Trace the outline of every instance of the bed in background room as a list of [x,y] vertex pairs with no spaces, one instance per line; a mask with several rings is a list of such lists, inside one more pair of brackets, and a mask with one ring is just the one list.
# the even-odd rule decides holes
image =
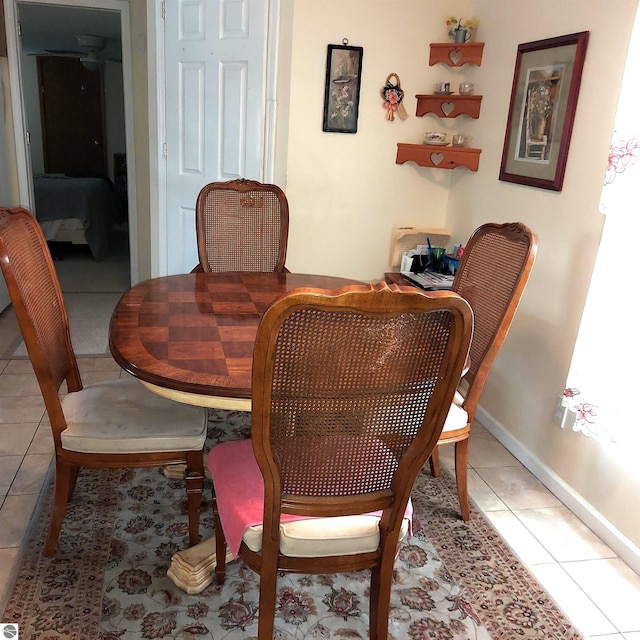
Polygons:
[[48,241],[72,242],[76,244],[88,244],[93,257],[97,262],[106,259],[110,254],[110,236],[114,224],[122,221],[122,208],[113,184],[108,177],[80,177],[64,175],[42,175],[34,177],[35,215]]

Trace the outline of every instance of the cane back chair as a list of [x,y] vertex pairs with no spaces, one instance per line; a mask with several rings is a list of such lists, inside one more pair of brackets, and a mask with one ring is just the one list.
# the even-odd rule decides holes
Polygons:
[[386,639],[393,567],[399,544],[409,528],[408,502],[416,477],[437,442],[465,363],[472,330],[472,311],[462,298],[449,292],[429,293],[382,283],[375,285],[354,285],[338,290],[298,289],[278,299],[267,311],[259,326],[254,354],[251,440],[220,443],[209,452],[208,463],[213,482],[216,541],[216,578],[220,585],[225,577],[225,543],[260,575],[258,639],[265,640],[273,638],[277,572],[328,573],[371,568],[370,611],[370,638]]
[[[452,290],[460,295],[470,304],[474,314],[474,332],[470,350],[469,368],[454,399],[441,436],[437,445],[455,443],[455,474],[462,518],[466,521],[470,516],[468,498],[468,450],[470,431],[481,394],[492,365],[504,342],[533,267],[537,250],[537,236],[522,223],[508,223],[502,224],[488,223],[480,227],[473,233],[466,246],[452,285]],[[430,458],[431,471],[435,477],[441,473],[437,446]]]
[[[66,307],[52,259],[39,224],[27,210],[0,208],[0,263],[31,363],[38,381],[50,421],[55,449],[55,492],[49,532],[45,547],[45,555],[52,555],[56,550],[67,504],[71,498],[80,468],[115,468],[152,467],[186,463],[186,486],[190,545],[197,544],[203,479],[203,450],[206,434],[206,410],[165,399],[150,392],[129,375],[124,378],[84,386],[72,344]],[[58,394],[66,381],[67,394],[63,398]]]
[[199,193],[196,204],[196,231],[199,261],[194,271],[243,271],[280,272],[285,270],[289,220],[288,202],[284,193],[278,186],[245,179],[238,179],[225,182],[216,182],[205,185]]

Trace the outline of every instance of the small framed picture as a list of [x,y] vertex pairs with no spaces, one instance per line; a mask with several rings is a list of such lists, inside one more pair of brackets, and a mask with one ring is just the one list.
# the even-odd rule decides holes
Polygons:
[[323,125],[323,132],[357,133],[357,126],[363,52],[363,48],[344,45],[328,45],[326,71]]
[[577,103],[589,32],[582,32],[518,45],[517,55],[499,179],[505,181],[541,188],[560,191],[562,187]]

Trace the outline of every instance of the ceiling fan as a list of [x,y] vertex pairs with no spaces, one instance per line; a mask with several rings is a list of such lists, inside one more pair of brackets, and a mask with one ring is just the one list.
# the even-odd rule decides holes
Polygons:
[[105,61],[121,62],[120,59],[105,56],[103,52],[107,43],[106,38],[101,36],[87,35],[77,35],[78,50],[43,49],[44,53],[54,56],[71,57],[78,58],[85,68],[93,71],[97,71],[104,65]]

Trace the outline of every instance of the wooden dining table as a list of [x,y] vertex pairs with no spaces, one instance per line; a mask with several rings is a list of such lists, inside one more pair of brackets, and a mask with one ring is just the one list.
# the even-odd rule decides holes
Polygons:
[[[360,282],[337,277],[288,273],[226,272],[221,273],[192,273],[159,277],[140,282],[124,294],[114,309],[109,327],[109,344],[112,355],[118,364],[154,392],[177,401],[209,408],[250,411],[253,350],[259,322],[266,310],[276,298],[288,291],[302,287],[313,287],[331,290]],[[175,553],[167,574],[177,586],[190,594],[200,593],[212,581],[215,562],[215,535],[196,545]],[[164,469],[169,478],[181,478],[184,471],[178,464]]]
[[289,273],[223,272],[219,273],[191,273],[153,278],[138,283],[123,295],[115,308],[110,322],[109,345],[112,355],[118,364],[154,392],[177,401],[205,407],[233,410],[251,410],[251,375],[254,344],[259,321],[266,310],[276,298],[288,291],[302,287],[337,289],[358,281],[338,277]]
[[[112,355],[118,364],[154,392],[177,401],[210,408],[250,411],[253,350],[259,322],[266,310],[276,298],[289,291],[302,287],[313,287],[332,290],[362,282],[338,277],[289,273],[224,272],[220,273],[192,273],[154,278],[136,284],[121,297],[112,314],[109,332],[109,344]],[[193,546],[173,554],[167,575],[175,584],[189,594],[198,594],[211,583],[216,560],[214,535]],[[164,472],[169,477],[181,477],[180,465],[173,465]]]

